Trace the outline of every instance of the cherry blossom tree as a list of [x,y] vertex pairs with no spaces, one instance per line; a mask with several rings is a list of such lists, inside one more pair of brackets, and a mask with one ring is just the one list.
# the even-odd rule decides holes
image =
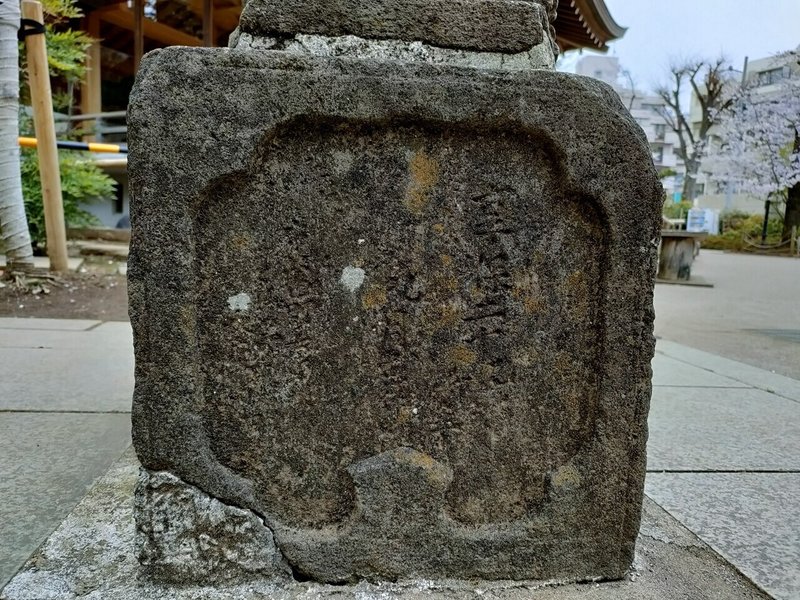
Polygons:
[[[790,235],[792,226],[800,226],[800,77],[794,75],[781,80],[778,85],[765,88],[752,85],[744,88],[729,112],[720,122],[714,133],[718,141],[710,150],[704,166],[712,175],[712,179],[737,187],[739,192],[763,198],[784,215],[784,240]],[[799,60],[796,53],[784,55],[786,62]]]

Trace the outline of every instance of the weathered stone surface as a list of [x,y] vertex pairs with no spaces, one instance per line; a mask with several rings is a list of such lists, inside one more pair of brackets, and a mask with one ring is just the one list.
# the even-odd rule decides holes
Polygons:
[[150,575],[160,579],[190,583],[233,581],[261,576],[266,577],[285,575],[292,573],[275,544],[272,533],[253,512],[227,505],[184,483],[170,473],[149,471],[142,469],[137,483],[135,500],[137,556]]
[[546,71],[519,73],[259,52],[170,48],[147,55],[132,97],[130,115],[133,240],[128,277],[138,370],[133,412],[135,446],[145,468],[170,472],[209,495],[262,516],[294,571],[322,581],[426,576],[579,580],[622,577],[632,560],[641,503],[653,339],[652,286],[660,222],[661,192],[645,138],[609,87],[592,80]]
[[322,2],[309,2],[305,0],[249,0],[243,10],[240,23],[241,31],[258,36],[276,36],[300,33],[334,36],[354,35],[364,38],[391,39],[426,42],[435,46],[493,52],[522,52],[539,44],[551,35],[548,18],[555,18],[554,10],[550,14],[538,1],[524,0],[372,0],[368,2],[357,0],[326,0]]
[[[356,489],[355,510],[339,528],[312,530],[275,526],[282,550],[299,572],[321,581],[344,582],[365,578],[369,580],[394,580],[403,575],[432,578],[455,574],[464,579],[516,579],[523,573],[540,578],[556,576],[567,581],[598,578],[609,569],[614,570],[613,558],[605,564],[599,563],[595,550],[588,546],[573,548],[569,551],[544,552],[541,545],[532,541],[540,534],[537,528],[521,519],[511,525],[505,520],[468,528],[447,514],[445,496],[453,478],[452,471],[429,456],[409,448],[398,448],[356,463],[348,469]],[[569,466],[554,477],[553,487],[575,487],[577,474]]]

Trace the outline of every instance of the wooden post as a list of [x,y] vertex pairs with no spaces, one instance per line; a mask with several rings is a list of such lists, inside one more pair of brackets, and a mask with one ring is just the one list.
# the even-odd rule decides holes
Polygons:
[[134,73],[137,73],[144,51],[144,27],[143,23],[144,19],[144,0],[133,0],[134,20]]
[[[100,17],[94,13],[89,13],[86,20],[86,33],[95,40],[88,49],[86,65],[87,69],[86,76],[81,85],[81,110],[83,114],[97,114],[102,112],[101,71]],[[84,142],[93,142],[98,138],[94,133],[83,137]],[[94,124],[98,121],[92,121],[83,125]]]
[[[64,272],[68,269],[66,239],[59,166],[45,36],[43,33],[26,36],[28,72],[35,131],[38,142],[37,146],[43,199],[48,254],[52,271]],[[43,24],[42,5],[37,0],[23,0],[21,4],[22,17]]]
[[214,46],[214,11],[213,0],[203,0],[203,45],[206,47],[210,47]]

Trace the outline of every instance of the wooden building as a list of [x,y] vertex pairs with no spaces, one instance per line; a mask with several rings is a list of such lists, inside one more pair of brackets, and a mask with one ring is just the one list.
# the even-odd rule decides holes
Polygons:
[[585,48],[603,52],[608,49],[607,44],[612,41],[621,38],[627,30],[615,22],[603,0],[560,0],[557,19],[555,25],[558,42],[563,52]]
[[[89,74],[81,89],[81,112],[86,115],[125,110],[136,70],[142,55],[147,51],[170,45],[203,46],[227,46],[228,36],[237,25],[243,0],[130,0],[122,2],[103,0],[82,0],[80,4],[84,12],[83,29],[93,37],[100,40],[89,51]],[[563,51],[586,48],[602,51],[607,50],[607,43],[622,36],[626,31],[613,20],[603,0],[561,0],[556,23],[557,39]]]
[[[88,75],[80,90],[81,114],[69,118],[73,121],[83,121],[92,127],[93,134],[85,139],[112,142],[125,142],[127,137],[125,113],[136,70],[143,54],[154,49],[171,45],[198,46],[226,46],[230,34],[237,26],[243,0],[127,0],[123,2],[104,0],[79,0],[84,16],[82,28],[98,41],[90,49],[88,56]],[[605,52],[608,42],[621,37],[626,30],[615,23],[603,0],[561,0],[555,25],[558,43],[563,51],[586,48]],[[95,215],[105,227],[125,227],[128,219],[129,197],[126,155],[94,155],[95,160],[118,184],[115,197],[102,202],[86,203],[83,208]]]

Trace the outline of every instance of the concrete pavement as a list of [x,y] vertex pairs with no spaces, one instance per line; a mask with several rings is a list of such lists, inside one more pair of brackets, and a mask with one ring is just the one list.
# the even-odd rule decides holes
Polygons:
[[[647,494],[755,583],[778,599],[800,598],[800,542],[795,525],[800,519],[800,381],[661,339],[654,362],[654,393],[651,413]],[[132,385],[132,359],[130,330],[127,324],[80,321],[0,319],[0,546],[0,586],[71,511],[94,479],[102,475],[129,445],[129,408]],[[734,570],[700,548],[700,541],[671,546],[669,530],[681,527],[651,504],[643,526],[642,546],[644,571],[653,568],[661,580],[667,579],[667,589],[645,587],[587,595],[587,586],[578,586],[573,597],[734,598],[760,597]],[[113,485],[105,482],[82,505],[83,519],[108,503]],[[116,466],[118,489],[128,489],[136,467],[130,454]],[[31,562],[15,581],[31,583],[34,572],[44,586],[41,559],[34,566]],[[681,571],[694,569],[708,577],[709,590],[702,590],[703,579],[681,577]],[[64,539],[68,521],[52,539]],[[107,590],[98,597],[113,597],[113,590]],[[696,539],[686,531],[681,539]],[[129,510],[128,503],[114,510]],[[634,571],[634,579],[647,573]],[[50,561],[57,574],[58,563]]]
[[800,380],[800,258],[725,253],[702,249],[692,268],[692,273],[714,284],[714,288],[707,288],[657,284],[655,296],[656,320],[656,334],[660,337]]
[[59,524],[85,494],[96,478],[102,475],[130,444],[130,401],[133,382],[132,342],[129,324],[78,320],[0,318],[0,588],[13,575],[36,548]]
[[660,339],[654,361],[654,390],[649,422],[647,495],[696,534],[759,586],[776,598],[800,600],[800,538],[797,525],[800,521],[800,382],[731,360]]

